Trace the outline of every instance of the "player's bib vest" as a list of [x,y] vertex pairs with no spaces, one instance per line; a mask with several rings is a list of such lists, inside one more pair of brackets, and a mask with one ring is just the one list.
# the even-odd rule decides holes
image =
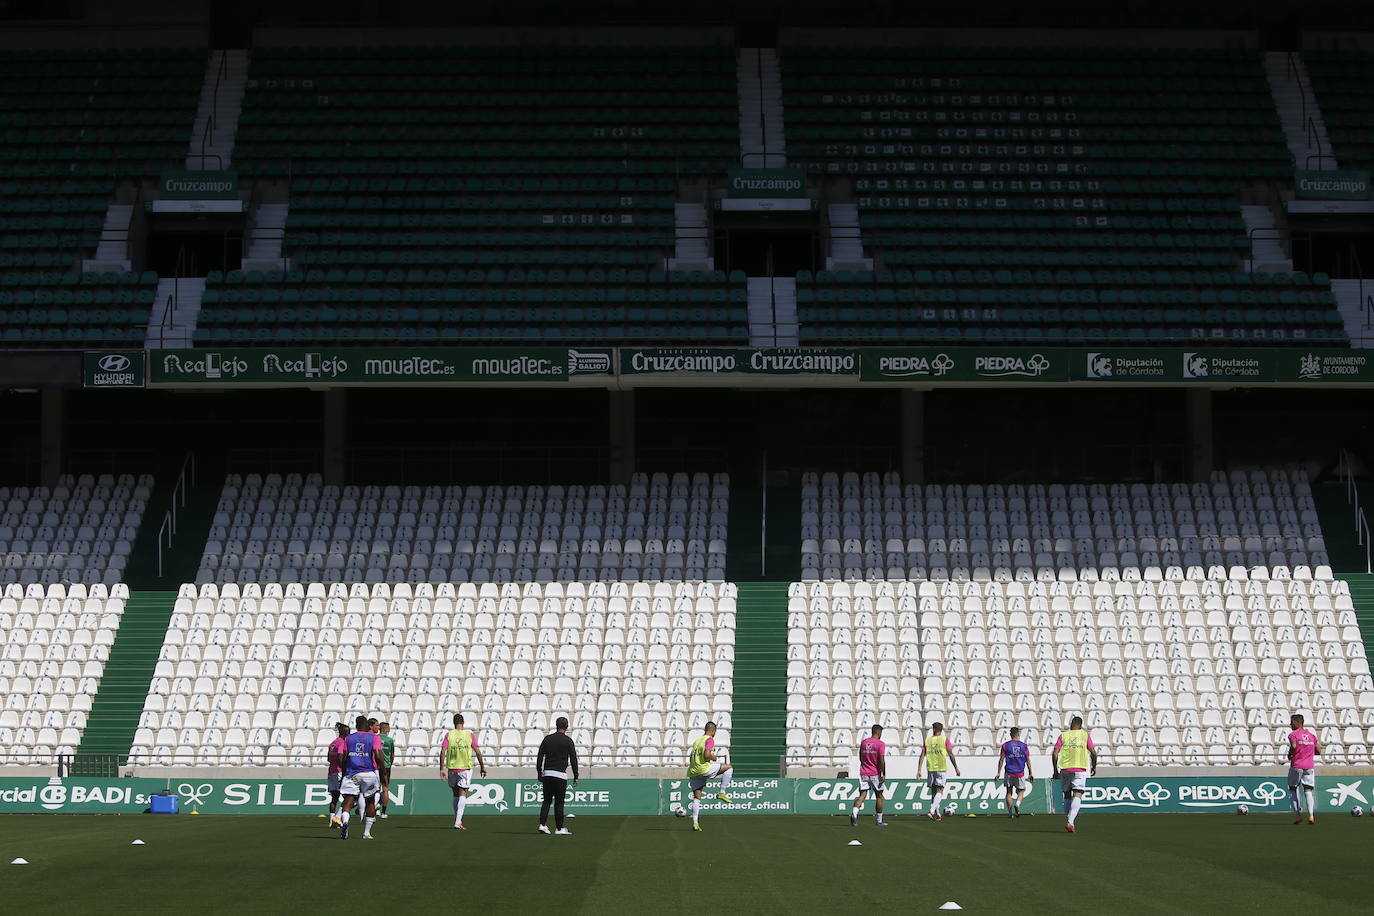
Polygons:
[[933,773],[946,771],[948,767],[946,742],[947,738],[943,734],[938,736],[932,736],[925,739],[926,763],[928,771]]
[[1081,730],[1069,730],[1062,733],[1061,738],[1062,743],[1058,758],[1058,770],[1088,770],[1090,765],[1090,757],[1087,745],[1088,732]]
[[472,731],[465,729],[455,729],[449,731],[447,735],[446,768],[453,770],[471,770],[473,761],[472,743]]
[[704,775],[710,770],[712,763],[706,756],[706,744],[708,736],[702,735],[692,743],[688,777],[694,777]]
[[345,740],[346,753],[345,762],[345,775],[352,775],[357,773],[375,771],[375,763],[373,754],[376,736],[368,732],[352,733]]

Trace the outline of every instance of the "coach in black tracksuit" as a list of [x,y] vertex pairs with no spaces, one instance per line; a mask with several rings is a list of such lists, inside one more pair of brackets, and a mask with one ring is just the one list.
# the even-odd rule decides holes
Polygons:
[[574,787],[579,777],[577,754],[573,741],[567,734],[568,722],[567,717],[559,717],[555,723],[557,731],[545,737],[538,750],[536,769],[543,787],[543,796],[539,820],[539,832],[548,834],[547,820],[551,803],[554,807],[557,835],[567,835],[571,834],[565,827],[565,801],[567,789],[567,769],[571,765]]

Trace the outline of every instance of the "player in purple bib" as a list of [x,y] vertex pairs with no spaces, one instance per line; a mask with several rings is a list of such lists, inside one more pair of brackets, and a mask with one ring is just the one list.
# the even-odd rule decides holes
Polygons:
[[340,838],[347,840],[351,808],[361,799],[365,802],[364,813],[364,839],[372,839],[371,831],[376,815],[376,798],[380,789],[379,772],[383,765],[383,752],[380,737],[371,731],[367,716],[358,716],[356,722],[357,731],[344,739],[345,747],[341,788],[343,799],[341,818]]
[[1029,747],[1019,739],[1020,730],[1017,726],[1010,729],[1010,740],[1002,744],[999,753],[997,778],[1001,778],[1005,771],[1006,805],[1008,817],[1019,817],[1021,803],[1024,799],[1028,786],[1033,780],[1030,770]]

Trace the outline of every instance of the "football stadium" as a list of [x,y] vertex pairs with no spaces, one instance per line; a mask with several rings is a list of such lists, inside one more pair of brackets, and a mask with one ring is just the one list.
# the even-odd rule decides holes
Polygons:
[[0,6],[0,882],[16,912],[299,912],[372,896],[383,910],[817,913],[1045,910],[1138,913],[1368,912],[1367,864],[1374,841],[1374,193],[1374,8],[1319,0],[1198,3],[822,2],[378,3],[373,0],[6,0]]

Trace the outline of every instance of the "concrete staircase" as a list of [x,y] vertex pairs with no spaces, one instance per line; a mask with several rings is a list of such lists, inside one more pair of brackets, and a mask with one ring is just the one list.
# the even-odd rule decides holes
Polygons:
[[258,205],[252,216],[252,225],[241,267],[246,271],[291,270],[290,260],[282,257],[282,244],[289,208],[287,203],[264,203]]
[[129,256],[129,233],[133,212],[133,205],[112,203],[107,210],[94,257],[82,261],[82,272],[127,272],[132,268]]
[[830,231],[830,252],[827,258],[827,269],[872,270],[873,260],[864,256],[861,231],[857,204],[851,203],[830,203],[828,207]]
[[738,584],[734,681],[732,701],[730,758],[740,776],[766,778],[779,776],[785,748],[787,621],[787,582],[754,582]]
[[[1251,259],[1242,265],[1242,269],[1271,272],[1291,272],[1293,268],[1292,262],[1283,247],[1281,235],[1278,231],[1261,232],[1251,236],[1252,244]],[[1248,234],[1255,230],[1271,229],[1282,224],[1268,205],[1242,205],[1242,216]]]
[[675,240],[674,257],[668,260],[667,269],[700,270],[714,270],[714,260],[709,256],[708,237],[708,215],[705,205],[701,203],[679,202],[675,204]]
[[774,48],[740,48],[737,57],[737,80],[740,111],[739,117],[741,141],[742,165],[749,168],[778,168],[786,165],[786,151],[780,69],[777,53]]
[[160,278],[158,284],[153,307],[151,311],[145,344],[147,349],[172,348],[188,348],[192,346],[192,336],[196,326],[206,283],[206,278]]
[[747,302],[750,346],[799,346],[799,340],[795,278],[752,277],[747,279]]
[[207,170],[226,169],[230,167],[246,83],[249,51],[245,50],[220,50],[210,52],[196,117],[187,150],[186,169]]
[[[1308,73],[1300,54],[1293,53],[1290,60],[1289,52],[1273,51],[1265,53],[1264,67],[1288,145],[1297,169],[1332,170],[1339,166],[1331,155],[1333,151]],[[1325,156],[1320,159],[1308,159],[1319,155]]]
[[1374,326],[1365,306],[1364,296],[1374,295],[1374,280],[1344,279],[1333,279],[1330,284],[1353,347],[1366,348],[1374,346]]

